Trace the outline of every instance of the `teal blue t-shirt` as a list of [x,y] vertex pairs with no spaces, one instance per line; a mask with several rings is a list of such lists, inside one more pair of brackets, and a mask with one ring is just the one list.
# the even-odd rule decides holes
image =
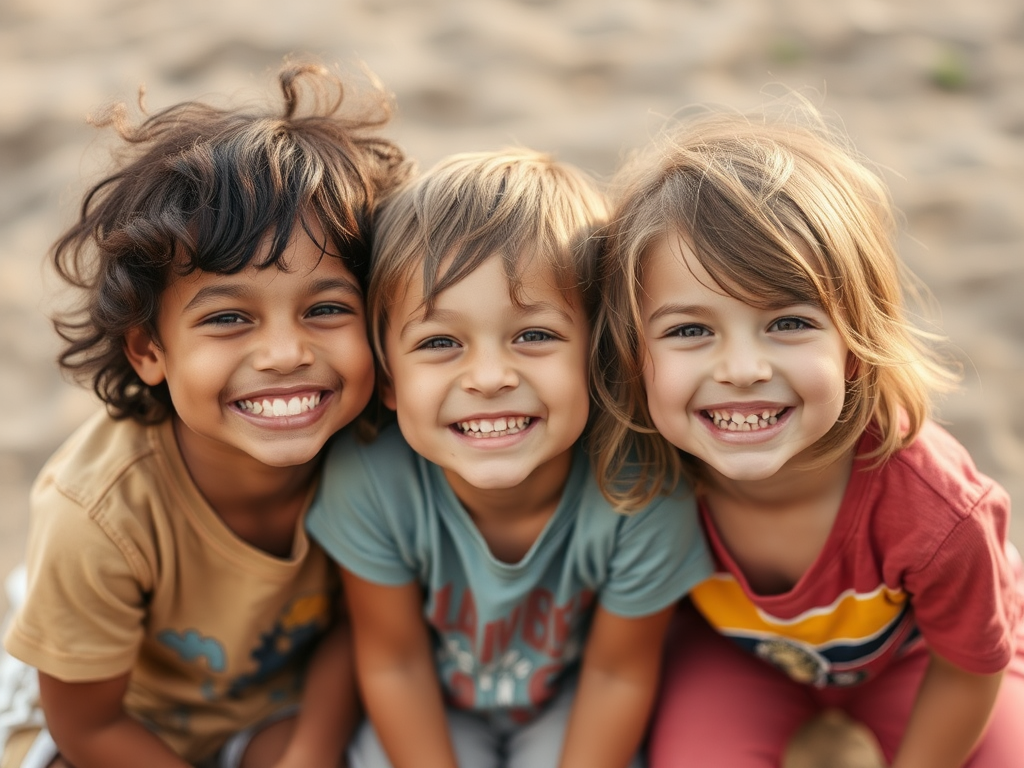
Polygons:
[[306,521],[310,533],[339,564],[364,580],[394,586],[418,581],[425,596],[422,614],[434,633],[437,672],[450,705],[520,722],[529,718],[555,694],[560,680],[578,666],[595,605],[627,618],[648,615],[670,605],[711,573],[711,563],[699,526],[692,493],[682,487],[675,495],[662,497],[630,517],[615,512],[600,493],[584,449],[577,449],[561,503],[528,553],[516,564],[496,560],[439,467],[414,453],[394,426],[366,446],[348,433],[341,434],[330,447],[320,490]]

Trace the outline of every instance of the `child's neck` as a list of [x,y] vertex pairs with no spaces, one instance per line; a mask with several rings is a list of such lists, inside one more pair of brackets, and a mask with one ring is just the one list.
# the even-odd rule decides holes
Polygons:
[[182,458],[194,483],[217,515],[234,534],[254,547],[279,557],[287,557],[291,552],[298,521],[305,508],[319,465],[318,460],[295,466],[272,467],[249,457],[240,457],[235,450],[202,450],[183,437],[179,422],[175,418],[175,434]]
[[487,544],[492,555],[501,562],[514,563],[522,559],[540,536],[559,505],[571,470],[573,454],[571,449],[539,467],[523,482],[512,488],[482,489],[472,486],[455,473],[445,471],[445,475],[459,500],[465,508]]
[[852,469],[854,455],[853,451],[823,468],[784,471],[764,480],[753,482],[736,482],[712,472],[712,482],[702,491],[702,497],[721,540],[753,589],[760,594],[779,594],[791,589],[818,558],[828,538],[841,506]]

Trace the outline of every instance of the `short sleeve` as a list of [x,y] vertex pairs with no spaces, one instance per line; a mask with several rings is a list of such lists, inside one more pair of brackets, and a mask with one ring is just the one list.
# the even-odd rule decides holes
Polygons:
[[1000,486],[992,484],[973,509],[955,526],[930,560],[918,570],[907,574],[905,581],[914,609],[916,622],[930,648],[940,656],[970,672],[981,674],[995,673],[1007,665],[1014,651],[1016,629],[1021,619],[1020,561],[1015,550],[1006,540],[1006,522],[1009,518],[1009,498]]
[[[399,454],[386,459],[382,454],[389,453],[385,444],[361,445],[351,433],[343,433],[332,444],[325,462],[321,484],[307,518],[307,528],[310,534],[339,565],[358,576],[371,582],[394,586],[408,583],[416,579],[416,571],[402,544],[402,530],[394,522],[406,501],[401,498],[402,481],[393,476],[403,466],[407,471],[403,487],[409,487],[415,480],[414,467]],[[376,472],[376,467],[386,467],[383,477]]]
[[688,489],[680,488],[674,494],[657,498],[651,505],[623,520],[612,556],[608,579],[601,592],[600,602],[605,609],[625,617],[643,616],[656,612],[678,600],[712,572],[712,562],[699,524],[694,497]]
[[33,514],[26,560],[28,578],[26,600],[12,622],[5,639],[5,647],[14,656],[49,675],[68,682],[110,679],[131,670],[143,639],[146,596],[139,577],[138,566],[126,552],[130,544],[102,526],[94,517],[50,482],[36,488],[32,500]]

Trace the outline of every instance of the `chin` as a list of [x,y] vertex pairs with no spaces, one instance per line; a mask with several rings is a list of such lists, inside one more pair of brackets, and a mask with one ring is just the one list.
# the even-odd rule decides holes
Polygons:
[[463,473],[455,471],[463,480],[473,487],[483,491],[496,491],[507,490],[518,487],[531,473],[486,472],[475,472]]
[[784,467],[786,463],[766,462],[755,462],[739,464],[735,463],[717,463],[705,462],[719,474],[728,479],[735,482],[752,482],[766,480],[772,478]]
[[312,452],[308,450],[293,451],[288,449],[279,451],[265,451],[258,454],[250,454],[256,460],[269,467],[278,468],[284,468],[300,466],[307,464],[316,459],[319,454],[319,450]]

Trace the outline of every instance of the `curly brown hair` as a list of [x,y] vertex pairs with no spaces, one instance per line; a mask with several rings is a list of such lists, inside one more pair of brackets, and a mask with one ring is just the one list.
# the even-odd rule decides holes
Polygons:
[[279,109],[219,108],[191,100],[146,116],[133,124],[123,103],[110,108],[95,124],[115,129],[123,148],[115,170],[87,190],[76,222],[55,242],[51,253],[58,276],[82,293],[80,305],[53,318],[54,327],[66,343],[58,359],[62,369],[78,381],[89,382],[114,418],[132,418],[144,423],[160,422],[174,411],[166,384],[151,387],[142,382],[124,354],[125,332],[139,327],[157,339],[155,322],[162,294],[172,276],[197,271],[232,275],[250,266],[282,268],[281,258],[297,225],[310,234],[315,220],[328,240],[319,244],[325,255],[337,254],[365,289],[372,245],[371,232],[376,203],[410,176],[411,164],[397,145],[375,133],[392,118],[392,100],[376,83],[363,94],[357,110],[349,109],[342,79],[321,65],[308,63],[286,63],[277,75],[284,104]]

